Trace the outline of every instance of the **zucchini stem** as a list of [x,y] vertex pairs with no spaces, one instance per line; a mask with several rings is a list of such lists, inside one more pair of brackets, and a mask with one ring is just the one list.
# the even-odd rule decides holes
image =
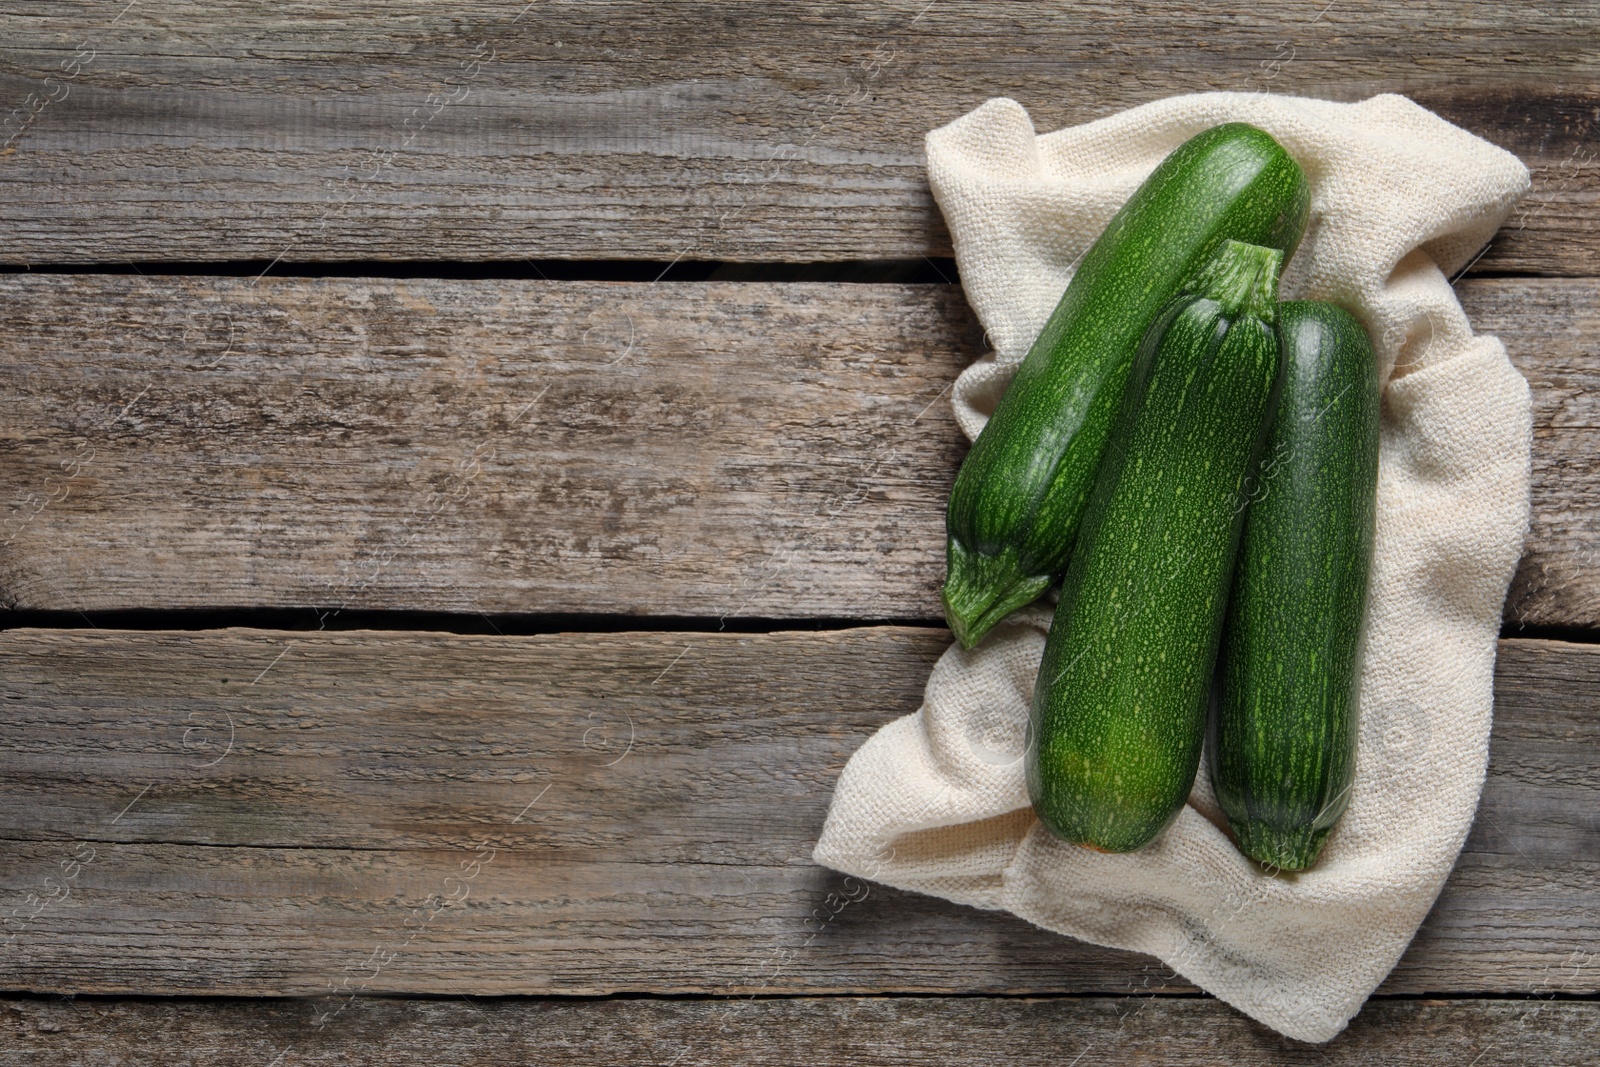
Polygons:
[[956,538],[948,540],[947,577],[942,593],[947,623],[964,648],[970,649],[980,642],[990,629],[1011,612],[1037,599],[1052,583],[1051,575],[1027,575],[1022,572],[1016,550],[1009,546],[995,556],[967,550]]
[[1185,287],[1189,291],[1218,302],[1229,319],[1237,318],[1242,313],[1270,324],[1274,322],[1279,273],[1284,254],[1279,250],[1228,239],[1209,258]]

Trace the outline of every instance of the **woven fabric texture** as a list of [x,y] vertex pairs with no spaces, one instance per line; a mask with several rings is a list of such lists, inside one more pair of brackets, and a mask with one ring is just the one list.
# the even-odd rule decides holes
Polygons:
[[997,98],[926,137],[930,186],[951,230],[964,288],[994,350],[959,376],[953,401],[962,429],[974,438],[1094,239],[1157,163],[1187,138],[1223,121],[1247,121],[1272,133],[1304,168],[1312,188],[1311,224],[1282,281],[1282,299],[1328,299],[1354,312],[1373,338],[1384,383],[1376,544],[1363,657],[1357,768],[1349,807],[1312,870],[1273,877],[1237,852],[1211,799],[1204,765],[1188,805],[1155,841],[1135,854],[1103,855],[1054,839],[1031,814],[1022,760],[1030,698],[1052,611],[1046,601],[1014,614],[970,653],[953,645],[933,669],[920,710],[886,725],[853,756],[840,778],[814,859],[837,870],[986,909],[1004,909],[1053,932],[1158,957],[1176,972],[1287,1036],[1319,1043],[1338,1034],[1398,961],[1444,884],[1472,822],[1487,762],[1495,650],[1503,604],[1529,522],[1530,391],[1496,338],[1474,334],[1448,282],[1493,235],[1530,182],[1517,158],[1396,95],[1349,104],[1262,94],[1214,93],[1171,98],[1041,137],[1017,102]]

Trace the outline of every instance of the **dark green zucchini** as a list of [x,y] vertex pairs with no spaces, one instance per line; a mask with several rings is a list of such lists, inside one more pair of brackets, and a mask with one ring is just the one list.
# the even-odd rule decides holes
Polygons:
[[1157,835],[1182,806],[1192,787],[1205,734],[1207,702],[1242,521],[1239,490],[1255,460],[1278,394],[1279,343],[1271,326],[1281,251],[1229,241],[1193,285],[1194,293],[1180,297],[1157,319],[1142,343],[1065,578],[1033,695],[1026,776],[1034,809],[1048,829],[1064,839],[1113,853],[1136,850]]
[[1085,257],[958,473],[947,509],[947,579],[942,591],[948,623],[965,648],[974,646],[1005,614],[1037,598],[1062,575],[1138,343],[1155,317],[1226,239],[1267,246],[1292,256],[1308,218],[1309,192],[1301,167],[1266,133],[1247,124],[1233,123],[1209,129],[1184,143],[1164,160],[1119,211]]
[[1216,796],[1245,855],[1288,871],[1310,867],[1347,804],[1354,770],[1361,638],[1374,540],[1380,396],[1375,355],[1362,326],[1341,307],[1315,302],[1280,303],[1277,324],[1284,360],[1283,393],[1248,509],[1225,631],[1220,699],[1210,726],[1211,775]]

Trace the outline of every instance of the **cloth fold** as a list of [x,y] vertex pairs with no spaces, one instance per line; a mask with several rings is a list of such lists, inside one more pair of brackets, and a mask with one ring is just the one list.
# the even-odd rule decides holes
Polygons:
[[1244,120],[1271,132],[1304,168],[1313,190],[1310,226],[1282,281],[1282,298],[1330,299],[1355,313],[1373,338],[1384,383],[1375,556],[1363,652],[1357,768],[1349,808],[1311,871],[1269,877],[1229,841],[1203,765],[1187,807],[1151,845],[1132,854],[1101,855],[1054,839],[1031,814],[1022,761],[1031,692],[1053,608],[1042,602],[1014,614],[971,652],[952,646],[933,669],[920,710],[884,726],[848,761],[813,858],[830,868],[982,908],[1007,910],[1044,928],[1106,946],[1153,954],[1191,981],[1287,1036],[1316,1043],[1335,1037],[1399,960],[1449,874],[1472,821],[1486,768],[1494,659],[1504,598],[1528,527],[1531,418],[1529,390],[1496,338],[1474,334],[1448,282],[1491,237],[1530,182],[1518,159],[1396,95],[1351,104],[1260,94],[1212,93],[1165,99],[1084,125],[1037,137],[1022,106],[996,99],[926,137],[930,185],[950,228],[964,287],[994,350],[959,376],[953,401],[961,429],[975,438],[1085,253],[1118,208],[1171,149],[1211,125]]

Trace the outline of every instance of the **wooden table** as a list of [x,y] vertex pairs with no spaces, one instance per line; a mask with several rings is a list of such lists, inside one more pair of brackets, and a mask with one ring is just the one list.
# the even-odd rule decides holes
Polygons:
[[[610,1063],[1582,1063],[1600,1058],[1600,652],[1600,366],[1598,362],[1600,31],[1592,3],[1190,3],[1180,11],[1122,5],[619,3],[126,2],[0,4],[4,228],[0,347],[0,697],[1,1063]],[[993,96],[1012,95],[1048,130],[1179,91],[1281,91],[1346,100],[1398,91],[1522,156],[1534,191],[1457,286],[1476,327],[1501,335],[1535,395],[1534,524],[1504,618],[1490,771],[1475,826],[1445,891],[1402,962],[1346,1033],[1324,1048],[1283,1040],[1144,957],[1098,949],[995,915],[879,887],[862,893],[808,859],[840,767],[875,728],[915,708],[930,664],[950,641],[939,613],[943,500],[965,447],[946,402],[954,375],[983,350],[923,175],[922,135]]]

